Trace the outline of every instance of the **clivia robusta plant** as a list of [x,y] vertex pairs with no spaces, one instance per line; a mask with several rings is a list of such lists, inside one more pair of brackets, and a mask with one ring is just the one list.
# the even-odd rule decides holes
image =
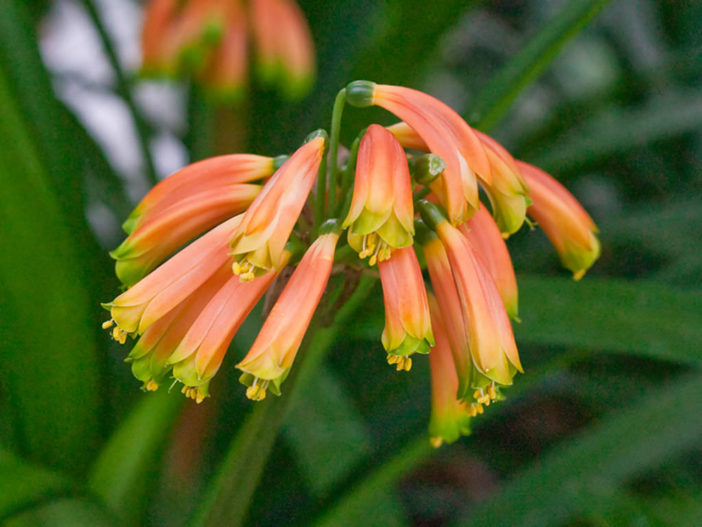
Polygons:
[[[330,132],[313,131],[292,155],[273,158],[247,154],[223,155],[195,163],[164,179],[150,191],[123,224],[128,236],[113,253],[117,275],[128,289],[106,305],[112,317],[104,325],[120,343],[136,340],[127,360],[146,391],[180,382],[183,394],[199,403],[209,396],[209,386],[223,361],[233,336],[259,300],[268,295],[266,320],[247,354],[237,364],[248,398],[259,402],[270,393],[280,395],[317,310],[322,323],[334,324],[334,312],[353,296],[361,276],[380,277],[385,310],[385,327],[380,338],[389,363],[399,371],[410,371],[414,360],[430,360],[433,405],[428,434],[436,447],[470,432],[470,421],[493,402],[503,398],[502,388],[511,385],[517,372],[523,371],[509,319],[518,320],[517,283],[505,239],[527,223],[541,227],[554,245],[564,266],[579,280],[597,258],[600,250],[594,223],[573,196],[552,177],[535,167],[515,159],[495,140],[471,128],[456,112],[430,95],[408,88],[355,80],[339,92],[334,107]],[[371,122],[347,149],[340,146],[339,133],[344,107],[380,106],[402,120],[387,128]],[[340,277],[330,289],[332,275]]]

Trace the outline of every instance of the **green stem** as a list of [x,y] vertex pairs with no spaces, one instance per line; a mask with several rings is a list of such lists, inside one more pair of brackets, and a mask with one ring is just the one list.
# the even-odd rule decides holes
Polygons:
[[363,133],[361,133],[353,142],[349,158],[342,174],[341,189],[341,200],[339,204],[340,208],[337,212],[337,217],[344,219],[350,207],[352,196],[352,187],[354,180],[356,162],[360,143]]
[[340,136],[340,128],[343,111],[346,100],[346,89],[344,88],[338,92],[334,103],[332,117],[330,135],[330,163],[328,193],[328,210],[332,215],[336,210],[337,185],[338,173],[338,152]]
[[327,161],[327,157],[325,154],[321,161],[320,166],[318,171],[316,195],[314,203],[314,233],[319,234],[319,229],[324,219],[325,213],[326,183]]
[[97,31],[106,55],[115,76],[117,93],[121,96],[128,108],[134,122],[137,139],[146,168],[146,175],[148,183],[152,186],[159,182],[152,156],[149,147],[149,138],[148,127],[132,96],[130,83],[121,67],[117,54],[110,37],[93,0],[83,0],[83,4],[94,26]]
[[278,399],[273,396],[257,404],[234,439],[216,477],[212,481],[191,525],[195,526],[224,525],[235,527],[243,525],[248,509],[281,425],[300,388],[309,380],[333,343],[339,331],[357,311],[375,284],[375,280],[364,277],[348,301],[338,313],[331,327],[319,328],[316,322],[298,359],[283,387],[286,392]]

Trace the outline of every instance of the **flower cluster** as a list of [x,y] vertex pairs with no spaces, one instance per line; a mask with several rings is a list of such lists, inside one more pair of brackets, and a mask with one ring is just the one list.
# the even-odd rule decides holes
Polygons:
[[268,86],[277,86],[288,98],[299,98],[309,91],[315,76],[315,62],[314,47],[306,19],[294,0],[149,0],[142,33],[143,68],[144,74],[174,76],[184,73],[191,75],[217,97],[227,100],[236,100],[241,97],[247,83],[250,40],[253,41],[256,61],[256,72],[261,82]]
[[[314,132],[290,157],[271,158],[242,154],[221,156],[190,165],[161,182],[151,190],[123,225],[129,236],[111,255],[117,260],[117,274],[128,289],[106,306],[112,317],[105,325],[122,344],[130,335],[138,340],[129,355],[134,375],[153,391],[170,375],[188,396],[201,403],[237,329],[267,291],[273,304],[248,354],[237,364],[248,398],[261,401],[269,391],[278,396],[333,273],[340,274],[348,286],[359,272],[380,277],[386,322],[380,339],[388,362],[399,371],[410,371],[414,354],[429,354],[433,406],[429,431],[434,445],[453,441],[470,430],[470,420],[502,396],[501,391],[522,368],[510,321],[518,316],[517,284],[505,238],[520,229],[529,214],[544,229],[566,266],[578,280],[600,255],[595,225],[570,192],[543,171],[515,159],[495,140],[471,128],[457,113],[436,99],[413,89],[356,81],[342,91],[335,104],[363,107],[377,104],[403,120],[388,128],[373,123],[360,133],[340,171],[337,165],[338,118],[329,141],[325,131]],[[329,142],[331,151],[328,170],[323,162]],[[479,187],[483,188],[490,206],[480,202]],[[334,291],[335,306],[344,294]]]

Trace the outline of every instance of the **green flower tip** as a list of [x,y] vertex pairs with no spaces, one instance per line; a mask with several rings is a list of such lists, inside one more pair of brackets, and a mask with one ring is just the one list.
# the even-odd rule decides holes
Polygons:
[[328,143],[328,133],[323,129],[318,129],[308,134],[308,135],[305,139],[303,144],[305,144],[319,137],[323,138],[326,144],[327,141]]
[[361,108],[373,105],[373,97],[376,84],[370,81],[364,81],[360,80],[358,81],[354,81],[348,84],[346,88],[346,102],[352,106]]

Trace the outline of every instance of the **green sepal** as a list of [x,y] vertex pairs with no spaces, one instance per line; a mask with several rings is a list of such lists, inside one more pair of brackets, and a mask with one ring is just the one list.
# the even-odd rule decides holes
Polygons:
[[376,85],[377,84],[371,81],[358,80],[350,83],[346,86],[346,102],[352,106],[361,108],[373,105],[373,97]]
[[377,229],[377,234],[390,246],[394,248],[399,248],[411,246],[413,243],[412,233],[409,233],[400,223],[392,212],[390,216],[387,220],[381,227]]
[[325,144],[328,143],[328,134],[326,130],[322,129],[317,129],[306,136],[302,144],[306,144],[315,139],[319,137],[324,138]]
[[400,345],[396,349],[386,350],[389,356],[390,355],[409,356],[415,353],[424,354],[428,354],[430,351],[430,345],[423,339],[417,338],[410,335],[407,335]]

